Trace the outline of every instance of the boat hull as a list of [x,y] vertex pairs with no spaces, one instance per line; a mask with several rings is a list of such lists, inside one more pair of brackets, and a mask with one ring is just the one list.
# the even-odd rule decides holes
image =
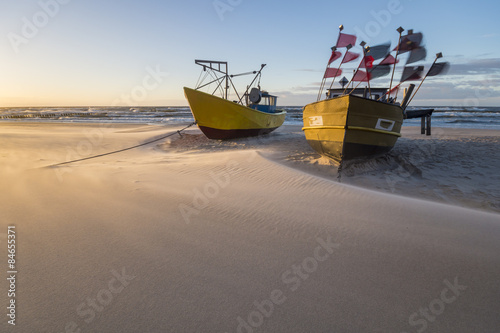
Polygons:
[[372,157],[386,153],[391,150],[400,136],[401,127],[403,120],[403,110],[397,105],[372,100],[352,95],[346,95],[306,105],[303,111],[303,130],[310,146],[319,153],[338,161],[367,157]]
[[206,136],[211,139],[229,139],[262,135],[270,133],[282,125],[286,116],[286,112],[267,113],[246,107],[231,101],[196,90],[184,87],[184,93],[189,104],[192,113],[199,127]]

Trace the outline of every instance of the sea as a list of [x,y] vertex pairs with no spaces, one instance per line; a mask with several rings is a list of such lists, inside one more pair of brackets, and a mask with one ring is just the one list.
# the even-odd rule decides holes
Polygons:
[[[90,123],[100,123],[104,122],[117,123],[169,124],[188,124],[194,121],[189,107],[175,106],[140,107],[109,107],[105,106],[93,107],[82,107],[0,107],[0,122],[54,122],[75,123],[79,122]],[[428,106],[424,107],[409,107],[408,110],[434,108],[432,116],[432,127],[483,129],[500,129],[500,107],[481,107]],[[285,124],[302,125],[302,112],[303,106],[282,106],[278,108],[288,111]],[[405,119],[403,126],[420,126],[421,119]]]

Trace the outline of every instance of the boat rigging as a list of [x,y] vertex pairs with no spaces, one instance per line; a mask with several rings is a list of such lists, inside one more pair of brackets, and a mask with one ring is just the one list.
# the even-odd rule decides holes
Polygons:
[[[316,102],[306,105],[303,110],[303,130],[308,142],[314,150],[341,163],[345,160],[359,158],[371,157],[383,154],[391,150],[400,136],[403,120],[417,115],[409,115],[406,109],[427,77],[444,73],[450,65],[446,62],[436,62],[443,56],[439,52],[427,73],[422,77],[424,65],[409,65],[425,59],[427,52],[422,43],[423,37],[422,33],[415,33],[409,29],[406,35],[401,35],[405,30],[401,27],[397,29],[399,36],[397,47],[390,51],[390,43],[370,47],[363,40],[360,44],[363,53],[356,53],[351,51],[356,44],[357,36],[343,33],[343,24],[339,28],[339,34],[325,70]],[[342,75],[342,65],[362,57],[350,80],[342,79],[342,89],[332,89],[335,78]],[[396,86],[392,86],[399,54],[408,53],[408,58],[402,72],[400,81]],[[389,88],[373,88],[370,84],[371,80],[391,74]],[[421,80],[418,88],[414,91],[415,84],[410,84],[405,93],[401,102],[397,102],[397,93],[404,82]],[[326,99],[322,99],[323,90],[329,78],[333,80],[326,92]],[[337,67],[332,67],[333,62],[342,59]],[[367,83],[365,89],[357,88],[363,82]],[[358,82],[357,86],[349,87],[351,82]],[[339,52],[342,48],[346,49],[345,53]],[[425,116],[433,112],[427,110]]]
[[[197,65],[202,66],[202,70],[195,89],[184,87],[184,92],[190,106],[191,111],[199,127],[208,138],[215,139],[229,139],[267,134],[282,125],[287,112],[276,109],[277,97],[261,90],[260,84],[262,71],[266,64],[262,64],[259,70],[230,75],[228,69],[228,63],[224,61],[204,60],[194,60]],[[253,79],[241,95],[233,84],[233,78],[253,74]],[[231,101],[230,96],[231,90],[236,98]],[[208,93],[202,92],[203,87],[210,91]],[[215,96],[218,91],[220,96]]]

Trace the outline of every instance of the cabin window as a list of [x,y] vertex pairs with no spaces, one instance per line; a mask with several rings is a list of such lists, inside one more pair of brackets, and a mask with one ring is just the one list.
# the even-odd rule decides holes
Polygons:
[[268,103],[268,98],[264,96],[262,96],[260,101],[258,101],[260,102],[256,104],[260,105],[267,105]]

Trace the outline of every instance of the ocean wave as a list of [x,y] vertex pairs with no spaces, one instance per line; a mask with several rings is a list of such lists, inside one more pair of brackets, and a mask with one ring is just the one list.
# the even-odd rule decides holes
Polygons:
[[461,123],[468,124],[466,123],[477,124],[496,124],[496,123],[500,125],[500,122],[497,120],[491,119],[493,120],[488,120],[470,119],[452,119],[454,120],[446,121],[446,123],[453,124],[457,124]]
[[[192,122],[193,117],[188,106],[181,106],[134,107],[126,106],[94,106],[86,107],[81,106],[77,107],[32,107],[0,108],[0,121],[44,121],[77,122],[158,123],[166,123],[170,124]],[[496,107],[480,108],[459,108],[451,106],[448,107],[435,107],[435,111],[432,116],[432,125],[436,127],[491,128],[500,128],[500,108]],[[302,124],[302,106],[283,106],[279,109],[283,109],[288,113],[284,124],[292,124],[297,125]],[[404,125],[415,126],[420,125],[420,119],[409,119],[404,121]],[[423,108],[421,107],[410,107],[409,110]]]
[[436,119],[443,119],[452,118],[450,119],[457,118],[485,118],[500,119],[500,113],[487,113],[483,114],[479,113],[451,113],[443,114],[433,113],[433,117]]

